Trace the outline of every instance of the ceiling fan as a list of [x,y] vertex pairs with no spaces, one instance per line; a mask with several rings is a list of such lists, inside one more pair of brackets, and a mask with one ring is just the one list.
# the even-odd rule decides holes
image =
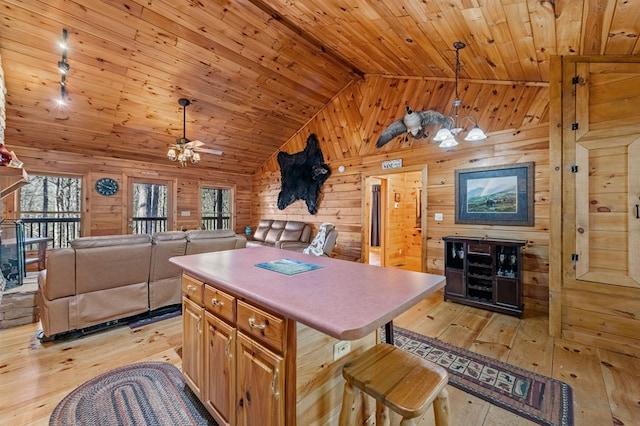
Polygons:
[[200,152],[205,153],[209,153],[217,155],[223,155],[222,151],[213,149],[203,148],[204,143],[198,140],[191,141],[186,138],[186,108],[191,102],[185,98],[180,98],[178,101],[183,108],[183,134],[182,138],[177,138],[175,144],[170,145],[167,155],[168,159],[172,161],[178,161],[182,167],[186,167],[187,161],[196,164],[200,161]]

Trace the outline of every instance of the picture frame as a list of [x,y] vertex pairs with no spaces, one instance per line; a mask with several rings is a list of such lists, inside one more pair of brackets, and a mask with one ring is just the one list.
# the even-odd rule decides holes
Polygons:
[[455,170],[455,223],[466,224],[501,225],[520,226],[534,226],[534,162],[526,162],[507,165],[483,167],[470,169]]

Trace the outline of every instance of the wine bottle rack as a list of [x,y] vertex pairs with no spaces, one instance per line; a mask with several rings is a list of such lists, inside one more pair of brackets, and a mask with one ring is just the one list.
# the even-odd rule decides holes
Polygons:
[[522,301],[522,252],[527,241],[502,239],[449,236],[443,238],[444,244],[445,272],[446,278],[445,299],[469,305],[517,316],[521,316],[524,308]]

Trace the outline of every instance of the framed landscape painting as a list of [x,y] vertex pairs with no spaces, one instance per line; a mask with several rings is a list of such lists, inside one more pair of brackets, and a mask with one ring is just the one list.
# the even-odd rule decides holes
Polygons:
[[534,162],[459,170],[455,170],[455,198],[456,202],[455,215],[455,223],[470,224],[534,226],[533,203]]

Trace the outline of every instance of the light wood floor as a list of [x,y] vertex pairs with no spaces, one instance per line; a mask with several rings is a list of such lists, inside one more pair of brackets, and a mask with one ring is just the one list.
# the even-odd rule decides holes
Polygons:
[[[441,293],[437,293],[396,319],[395,324],[510,363],[567,382],[574,390],[575,425],[640,425],[640,360],[635,358],[548,337],[546,315],[527,311],[523,320],[444,301]],[[40,325],[32,324],[0,331],[0,425],[47,425],[50,414],[60,400],[75,387],[97,375],[120,366],[146,360],[162,360],[181,367],[181,316],[133,330],[124,326],[74,340],[41,344],[36,336]],[[454,425],[532,425],[528,421],[449,386]],[[432,421],[427,417],[426,425]]]

